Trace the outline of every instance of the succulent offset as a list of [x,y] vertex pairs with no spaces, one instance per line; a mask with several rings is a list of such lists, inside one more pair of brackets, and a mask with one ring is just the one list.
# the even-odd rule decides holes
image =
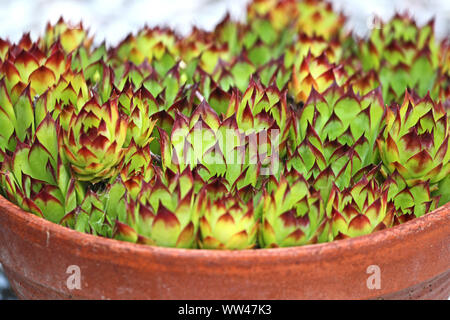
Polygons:
[[374,28],[367,39],[354,38],[344,27],[346,19],[324,0],[255,0],[248,5],[246,22],[237,22],[227,16],[211,32],[195,28],[185,38],[166,28],[145,28],[128,36],[116,46],[97,45],[82,25],[72,25],[61,20],[47,27],[43,35],[35,41],[26,33],[17,44],[0,38],[0,194],[26,211],[80,232],[141,244],[167,247],[235,250],[297,246],[326,242],[364,235],[397,225],[421,216],[450,201],[450,40],[435,40],[432,21],[420,27],[409,15],[398,15]]

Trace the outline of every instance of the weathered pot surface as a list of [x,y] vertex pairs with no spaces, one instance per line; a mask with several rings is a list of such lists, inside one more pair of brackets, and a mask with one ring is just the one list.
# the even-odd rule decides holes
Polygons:
[[[450,203],[424,216],[395,227],[361,237],[322,244],[292,248],[233,251],[192,250],[172,249],[139,245],[83,234],[54,224],[24,211],[0,196],[0,260],[15,292],[22,299],[57,299],[61,298],[90,299],[368,299],[372,298],[415,299],[447,299],[450,294]],[[80,289],[76,280],[80,274]]]

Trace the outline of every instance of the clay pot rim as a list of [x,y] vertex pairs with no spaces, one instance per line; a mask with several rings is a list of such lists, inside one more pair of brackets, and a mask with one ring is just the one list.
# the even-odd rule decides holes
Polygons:
[[188,258],[203,258],[208,257],[212,258],[249,259],[258,257],[277,258],[281,256],[297,256],[308,257],[313,260],[320,260],[325,255],[335,256],[351,250],[364,251],[399,238],[404,238],[418,232],[426,232],[427,229],[440,223],[447,223],[448,216],[450,216],[450,202],[421,217],[414,219],[403,224],[381,230],[367,235],[324,243],[284,248],[261,248],[255,249],[233,250],[191,249],[172,248],[137,244],[88,234],[67,228],[25,211],[16,205],[0,195],[0,214],[6,214],[32,228],[39,229],[63,240],[77,242],[86,246],[94,246],[117,252],[141,254],[174,256]]

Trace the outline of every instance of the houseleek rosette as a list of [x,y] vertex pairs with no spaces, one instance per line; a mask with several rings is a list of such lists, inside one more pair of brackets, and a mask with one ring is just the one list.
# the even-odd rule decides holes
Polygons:
[[435,102],[428,96],[416,101],[406,92],[403,104],[399,107],[389,108],[386,119],[386,127],[382,138],[378,140],[380,154],[387,173],[393,173],[396,169],[410,186],[420,182],[428,181],[434,186],[450,174],[449,122],[446,113],[441,104]]
[[101,106],[95,99],[92,99],[84,105],[78,114],[73,114],[70,120],[68,129],[64,131],[64,154],[70,163],[73,171],[77,178],[82,181],[87,181],[96,182],[110,178],[117,174],[119,170],[119,165],[123,159],[124,153],[123,147],[126,139],[128,122],[123,115],[118,112],[117,100],[111,100]]

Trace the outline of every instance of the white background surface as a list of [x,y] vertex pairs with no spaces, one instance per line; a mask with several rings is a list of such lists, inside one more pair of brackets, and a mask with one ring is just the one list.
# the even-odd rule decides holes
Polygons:
[[[208,29],[212,29],[216,23],[220,21],[227,11],[231,12],[232,16],[238,19],[243,19],[245,15],[245,10],[248,0],[101,0],[0,0],[0,37],[16,41],[20,38],[23,32],[30,31],[34,38],[43,31],[47,21],[56,22],[61,15],[73,23],[81,21],[94,32],[98,43],[106,39],[108,44],[115,44],[126,36],[129,32],[137,30],[146,23],[151,26],[156,25],[165,25],[173,27],[182,33],[188,33],[192,24]],[[349,25],[360,35],[368,34],[367,19],[374,13],[386,19],[393,15],[396,9],[401,11],[408,9],[422,24],[429,20],[432,16],[436,16],[436,31],[439,37],[450,36],[450,0],[332,0],[336,7],[344,12],[350,19]]]

